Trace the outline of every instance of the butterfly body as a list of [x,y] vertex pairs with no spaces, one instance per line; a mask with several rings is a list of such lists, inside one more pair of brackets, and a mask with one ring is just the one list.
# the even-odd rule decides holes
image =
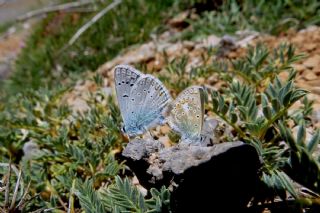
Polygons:
[[151,128],[158,124],[164,124],[164,119],[163,114],[171,98],[170,94],[159,80],[151,75],[145,75],[130,66],[124,65],[118,65],[115,69],[115,79],[116,91],[121,112],[124,123],[124,132],[130,137],[134,137],[142,134]]
[[195,143],[201,141],[201,134],[203,123],[204,109],[204,105],[203,88],[198,86],[191,86],[186,89],[180,93],[174,102],[168,120],[169,125],[177,132],[180,133],[182,141],[188,143]]

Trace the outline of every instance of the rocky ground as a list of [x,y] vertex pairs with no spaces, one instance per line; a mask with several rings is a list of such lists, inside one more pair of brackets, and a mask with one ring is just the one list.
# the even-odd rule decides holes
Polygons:
[[[314,110],[312,118],[315,127],[320,127],[320,36],[320,27],[312,27],[299,31],[290,31],[278,36],[265,35],[254,32],[240,32],[233,36],[227,36],[219,37],[212,35],[196,41],[182,41],[174,42],[170,39],[180,33],[174,28],[164,33],[152,41],[136,46],[130,48],[114,59],[103,64],[95,73],[99,73],[104,76],[105,90],[108,94],[113,93],[113,67],[119,64],[125,64],[138,65],[145,64],[148,71],[153,71],[159,74],[164,73],[165,65],[164,50],[169,60],[185,55],[190,56],[186,68],[188,73],[194,66],[204,64],[203,55],[207,54],[209,47],[224,47],[219,50],[222,58],[227,59],[234,59],[244,55],[249,45],[254,45],[261,42],[271,49],[284,42],[290,42],[295,46],[297,54],[303,53],[306,57],[293,66],[298,71],[298,75],[296,79],[296,85],[309,91],[308,98],[314,101]],[[67,102],[77,111],[87,110],[85,102],[87,91],[94,91],[96,87],[93,81],[87,80],[82,80],[77,83],[74,89],[66,98]],[[199,85],[204,85],[211,87],[220,88],[222,83],[213,77],[206,79],[200,78],[196,80]],[[169,129],[163,126],[161,133],[168,133]],[[284,78],[289,74],[285,72],[280,75]],[[300,106],[298,103],[291,108],[296,109]],[[164,141],[168,140],[167,137]]]
[[30,33],[30,27],[31,21],[20,26],[14,26],[10,28],[6,31],[4,33],[0,34],[0,80],[7,78],[12,70],[13,70],[14,62],[23,47],[24,47],[26,38]]

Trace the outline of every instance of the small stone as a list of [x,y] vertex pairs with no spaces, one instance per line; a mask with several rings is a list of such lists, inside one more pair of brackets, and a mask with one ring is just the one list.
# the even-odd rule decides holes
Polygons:
[[320,76],[320,66],[319,68],[316,68],[312,71],[318,76]]
[[[295,64],[294,63],[293,68],[295,68],[297,72],[300,72],[305,70],[305,66],[301,64]],[[283,73],[285,73],[284,71]]]
[[307,44],[303,44],[305,45],[303,46],[306,50],[311,51],[315,49],[316,49],[318,44],[316,43],[305,43]]
[[171,130],[171,129],[168,125],[164,125],[160,127],[160,133],[164,135],[167,135]]
[[71,100],[70,98],[69,102],[68,100],[70,108],[72,109],[73,113],[82,113],[86,112],[91,109],[90,108],[87,103],[86,101],[81,98],[77,97],[74,98],[76,99]]
[[320,78],[317,78],[317,79],[309,81],[307,83],[309,86],[316,87],[320,86]]
[[112,95],[113,90],[111,89],[113,88],[108,87],[104,87],[102,90],[102,91],[104,94],[104,95],[108,96]]
[[135,160],[139,160],[145,157],[147,157],[151,155],[152,153],[157,152],[164,148],[164,145],[160,142],[151,138],[147,138],[145,139],[134,139],[128,143],[125,149],[123,150],[122,155],[126,157],[131,158]]
[[160,136],[158,140],[160,142],[164,145],[165,148],[171,147],[172,145],[172,144],[168,136],[166,135],[162,136]]
[[288,78],[289,74],[288,72],[281,72],[279,75],[280,79],[285,80]]
[[183,41],[183,44],[184,48],[188,49],[190,51],[194,49],[195,47],[195,42],[191,41]]
[[304,43],[305,37],[303,34],[297,34],[297,36],[296,36],[293,38],[292,38],[291,42],[294,43],[295,43],[299,44]]
[[23,150],[24,156],[26,159],[31,159],[38,154],[39,154],[40,150],[39,151],[39,146],[34,142],[32,141],[28,141],[30,142],[26,142],[23,146]]
[[157,180],[158,180],[163,178],[163,174],[161,169],[156,165],[150,165],[150,166],[147,171],[147,173],[152,174],[156,179]]
[[183,46],[181,42],[177,42],[179,43],[169,44],[168,43],[167,49],[166,47],[165,51],[169,58],[173,56],[176,56],[177,53],[181,53],[183,49]]
[[258,36],[258,33],[253,33],[249,35],[248,35],[242,39],[238,41],[237,42],[237,46],[244,47],[246,47],[251,44],[254,39]]
[[317,75],[316,75],[311,71],[305,71],[303,75],[304,78],[309,81],[312,80],[316,80],[317,79]]
[[9,74],[11,70],[11,66],[10,65],[6,63],[1,63],[0,61],[0,80],[2,80],[6,78],[7,78],[7,77]]
[[221,39],[221,38],[215,35],[211,35],[209,36],[202,41],[205,47],[214,47],[218,45],[220,43]]
[[315,108],[314,106],[314,110],[312,114],[312,119],[313,123],[320,123],[320,108]]
[[186,20],[190,13],[188,12],[190,11],[187,11],[180,13],[173,18],[169,20],[168,24],[172,26],[172,27],[179,28],[183,28],[187,26],[188,25],[186,21]]
[[320,128],[320,122],[316,123],[314,125],[315,128]]
[[198,84],[202,85],[203,84],[205,83],[206,79],[203,77],[199,77],[197,80]]
[[217,76],[213,75],[211,75],[208,79],[208,83],[211,84],[213,84],[217,82],[218,81]]
[[312,69],[312,68],[320,66],[320,55],[315,55],[310,57],[302,64],[306,67],[310,69]]

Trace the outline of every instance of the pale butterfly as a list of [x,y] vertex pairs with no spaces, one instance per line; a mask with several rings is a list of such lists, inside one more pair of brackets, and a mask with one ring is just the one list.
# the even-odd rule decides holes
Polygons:
[[171,97],[169,93],[162,83],[158,79],[151,75],[142,73],[130,66],[126,65],[117,65],[114,70],[114,75],[116,92],[119,105],[124,124],[123,131],[125,133],[131,138],[143,134],[150,128],[154,127],[159,124],[162,125],[165,121],[164,114],[167,108],[168,103],[171,101]]
[[204,91],[202,87],[198,86],[191,86],[182,91],[178,96],[172,105],[171,108],[170,114],[168,118],[168,123],[174,131],[178,132],[181,136],[181,141],[188,143],[201,143],[202,138],[201,134],[202,130],[204,115]]

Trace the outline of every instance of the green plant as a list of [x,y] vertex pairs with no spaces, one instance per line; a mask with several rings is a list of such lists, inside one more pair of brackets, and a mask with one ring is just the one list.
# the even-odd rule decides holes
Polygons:
[[170,194],[168,190],[163,186],[160,191],[153,188],[150,191],[152,198],[146,199],[138,189],[138,188],[132,185],[128,178],[124,178],[123,180],[118,176],[116,176],[115,183],[106,187],[102,188],[98,191],[94,190],[92,180],[85,181],[84,183],[80,180],[78,180],[75,193],[79,199],[81,205],[86,212],[90,213],[101,212],[131,212],[142,213],[161,212],[169,210],[169,205]]
[[[52,208],[66,208],[73,184],[72,177],[92,178],[94,186],[98,186],[104,183],[112,183],[115,175],[121,174],[124,168],[123,163],[115,159],[115,154],[121,150],[123,141],[120,135],[119,127],[120,123],[120,117],[118,109],[115,106],[112,98],[105,95],[100,88],[96,92],[88,93],[87,99],[82,104],[87,105],[87,111],[81,112],[74,111],[63,102],[71,91],[65,88],[61,88],[51,91],[44,89],[38,92],[32,90],[28,93],[10,99],[1,115],[0,130],[0,135],[1,153],[0,160],[5,162],[11,158],[13,161],[19,163],[24,172],[24,178],[31,182],[30,189],[41,194],[41,207]],[[37,145],[32,149],[27,149],[26,146],[31,143]],[[94,77],[98,82],[99,77]],[[22,149],[26,152],[22,155]]]
[[120,177],[116,177],[115,184],[109,187],[101,192],[102,200],[107,209],[111,212],[122,212],[126,211],[135,212],[162,212],[169,209],[168,203],[169,205],[170,194],[168,190],[164,187],[159,191],[154,188],[150,190],[151,195],[151,199],[145,199],[139,190],[135,187],[133,187],[129,180],[126,177],[123,181]]
[[[172,12],[177,10],[178,6],[173,6],[173,1],[158,1],[154,2],[139,0],[130,1],[124,0],[114,10],[110,11],[104,16],[81,36],[74,45],[61,51],[78,29],[92,18],[95,14],[94,12],[88,13],[53,13],[48,15],[36,28],[26,43],[26,47],[22,51],[17,60],[15,70],[8,81],[6,90],[15,93],[21,91],[26,87],[37,89],[45,85],[51,88],[62,79],[66,79],[70,82],[70,75],[87,71],[92,71],[105,62],[116,56],[123,48],[148,40],[151,33],[155,30],[156,26],[160,25],[164,17],[169,17]],[[98,11],[108,5],[111,1],[97,1],[96,4]]]
[[[269,51],[262,46],[258,45],[255,49],[249,49],[248,55],[244,58],[238,59],[236,63],[232,62],[229,66],[226,65],[230,78],[225,78],[227,86],[220,91],[210,91],[212,104],[210,109],[233,129],[233,137],[226,140],[241,140],[246,142],[255,146],[262,157],[263,161],[263,166],[261,172],[261,179],[269,192],[274,195],[279,195],[282,199],[286,198],[286,191],[290,193],[295,199],[299,200],[306,205],[318,205],[318,200],[306,200],[298,196],[293,185],[292,179],[317,193],[320,192],[318,187],[320,174],[319,159],[312,154],[316,146],[320,143],[319,130],[316,131],[310,141],[305,141],[306,127],[311,128],[311,123],[306,121],[311,112],[311,104],[306,98],[301,102],[305,105],[299,109],[292,111],[291,106],[306,95],[308,91],[294,87],[294,80],[297,73],[291,68],[291,63],[299,59],[301,56],[295,56],[290,45],[282,45],[274,51],[274,55],[269,55]],[[290,76],[284,81],[279,79],[278,74],[284,71],[288,71]],[[298,128],[297,135],[294,137],[290,128],[290,123]],[[270,59],[280,62],[275,65],[271,65]],[[306,173],[310,174],[305,177]]]
[[3,175],[0,184],[0,212],[6,212],[10,213],[13,212],[28,211],[30,208],[30,203],[32,206],[32,201],[36,199],[37,196],[31,196],[30,187],[30,181],[27,186],[24,185],[22,170],[18,170],[16,166],[10,163],[0,163],[0,174]]
[[317,0],[306,1],[308,0],[300,1],[294,0],[290,1],[284,0],[274,0],[268,1],[252,0],[244,1],[228,0],[221,5],[219,9],[211,11],[204,11],[198,19],[192,19],[188,22],[192,26],[182,33],[182,38],[187,39],[193,39],[200,38],[206,35],[215,34],[219,35],[232,34],[239,30],[253,30],[261,32],[265,32],[274,34],[278,34],[290,28],[295,28],[300,29],[310,25],[319,24],[320,5]]
[[179,58],[175,58],[171,61],[168,60],[168,55],[167,57],[164,53],[165,58],[167,74],[159,76],[159,78],[171,88],[175,89],[173,90],[179,93],[180,92],[191,84],[191,78],[186,71],[186,66],[188,62],[188,56],[185,55]]

